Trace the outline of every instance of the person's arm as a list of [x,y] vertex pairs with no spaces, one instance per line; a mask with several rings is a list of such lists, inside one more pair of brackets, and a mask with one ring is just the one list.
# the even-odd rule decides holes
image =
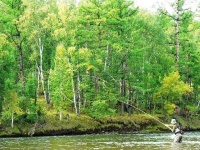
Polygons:
[[175,133],[176,125],[173,125],[172,130],[173,133]]
[[174,126],[176,125],[169,124],[165,124],[166,128],[167,126],[169,130],[170,129],[173,133],[175,131],[175,127]]

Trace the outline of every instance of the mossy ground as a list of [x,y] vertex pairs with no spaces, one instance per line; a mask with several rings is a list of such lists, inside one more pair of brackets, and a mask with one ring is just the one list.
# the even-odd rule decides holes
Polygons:
[[[143,132],[147,133],[152,132],[168,132],[169,130],[162,124],[150,116],[145,114],[136,114],[129,116],[127,114],[123,116],[118,115],[114,116],[95,119],[85,115],[76,116],[75,114],[69,114],[69,121],[65,117],[60,121],[58,115],[54,114],[46,114],[45,117],[44,122],[32,123],[25,123],[27,122],[19,123],[15,123],[12,129],[8,123],[8,122],[0,125],[0,137],[13,136],[35,136],[58,135],[70,135],[79,134],[102,133],[108,132],[129,133],[138,133]],[[199,115],[188,119],[179,116],[177,119],[185,130],[200,130],[200,122]],[[170,123],[170,117],[160,116],[157,119],[166,123]]]

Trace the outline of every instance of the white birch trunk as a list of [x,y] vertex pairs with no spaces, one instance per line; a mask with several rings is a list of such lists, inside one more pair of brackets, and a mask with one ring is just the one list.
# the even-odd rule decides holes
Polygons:
[[40,71],[37,61],[36,62],[36,66],[38,71],[37,74],[37,82],[38,86],[37,84],[37,90],[36,99],[38,99],[39,95],[40,83],[39,84],[40,78]]
[[14,123],[14,117],[12,112],[11,119],[11,126],[13,129]]
[[80,76],[79,72],[77,76],[78,86],[77,88],[78,94],[77,93],[78,99],[78,115],[80,115],[81,107],[81,97],[80,92],[81,94],[80,90],[80,86],[81,82],[80,80]]
[[40,66],[39,64],[40,76],[42,85],[44,96],[46,102],[48,103],[46,95],[45,86],[45,84],[43,72],[43,45],[41,41],[41,38],[39,38],[38,41],[38,46],[40,54]]
[[71,71],[71,79],[72,85],[73,97],[74,105],[75,113],[78,114],[77,105],[77,103],[76,96],[77,98],[76,94],[75,85],[73,77],[73,69],[70,62],[69,58],[68,57],[68,61]]
[[72,86],[73,94],[74,108],[77,115],[78,113],[77,107],[76,94],[75,87],[73,77],[72,78]]
[[60,122],[62,119],[62,110],[59,110]]

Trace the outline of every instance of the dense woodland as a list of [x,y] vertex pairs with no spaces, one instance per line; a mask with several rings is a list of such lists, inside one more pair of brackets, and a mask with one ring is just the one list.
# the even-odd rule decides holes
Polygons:
[[171,5],[172,11],[170,12],[162,7],[155,13],[148,12],[135,7],[133,0],[81,0],[79,3],[74,0],[0,0],[0,107],[1,123],[9,119],[12,123],[24,115],[28,121],[35,121],[39,116],[47,114],[49,110],[53,110],[58,111],[61,120],[63,114],[70,113],[74,113],[78,116],[84,114],[96,118],[107,116],[142,113],[140,110],[153,114],[162,114],[171,115],[175,113],[186,116],[199,114],[200,110],[200,36],[199,8],[195,12],[184,8],[185,0],[177,0]]

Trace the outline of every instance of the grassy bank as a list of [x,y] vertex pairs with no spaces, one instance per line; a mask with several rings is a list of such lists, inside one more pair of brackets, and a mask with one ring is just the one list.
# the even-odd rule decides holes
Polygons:
[[[98,133],[113,132],[124,133],[157,132],[169,132],[169,130],[163,125],[150,116],[144,114],[140,114],[129,116],[128,115],[122,116],[117,115],[112,117],[103,118],[95,119],[85,115],[77,116],[74,114],[69,114],[68,120],[65,118],[60,121],[58,115],[46,115],[43,122],[30,123],[22,122],[15,123],[12,129],[9,122],[1,123],[0,128],[0,137],[21,136],[36,136],[59,135],[64,135],[85,134]],[[178,116],[176,118],[182,126],[184,130],[200,130],[200,121],[199,116],[195,116],[188,119]],[[171,118],[168,118],[164,116],[156,116],[159,120],[165,123],[170,123]]]

